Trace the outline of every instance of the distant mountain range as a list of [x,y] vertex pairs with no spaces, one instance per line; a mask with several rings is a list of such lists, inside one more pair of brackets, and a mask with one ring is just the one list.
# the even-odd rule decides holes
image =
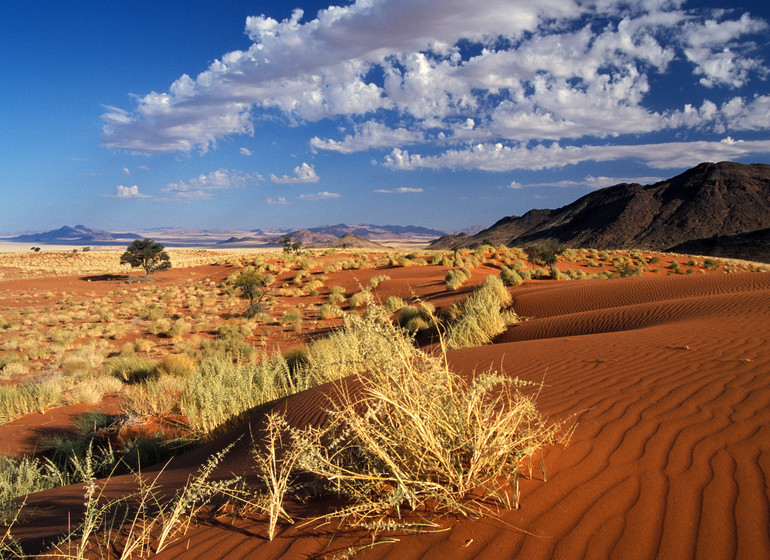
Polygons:
[[[569,246],[603,249],[640,248],[665,251],[671,250],[695,252],[770,262],[770,251],[758,241],[768,237],[759,231],[770,227],[770,164],[703,163],[673,178],[650,185],[624,183],[595,191],[559,209],[536,209],[519,216],[504,217],[490,227],[472,236],[464,234],[441,237],[429,246],[436,249],[449,249],[478,246],[486,242],[497,245],[521,246],[554,238]],[[739,254],[735,249],[740,246],[744,248]]]
[[8,241],[27,243],[74,244],[109,244],[129,242],[143,237],[132,233],[121,233],[109,232],[101,230],[94,230],[82,225],[77,225],[74,227],[64,226],[56,230],[39,233],[27,234],[4,239]]
[[418,226],[399,226],[389,225],[381,226],[365,224],[361,225],[342,224],[328,225],[285,232],[269,234],[260,230],[254,230],[255,235],[240,237],[234,236],[221,242],[226,244],[241,243],[252,243],[279,244],[281,239],[285,235],[289,235],[294,242],[300,241],[305,246],[313,246],[322,245],[336,240],[348,234],[372,241],[414,240],[419,239],[430,240],[447,234],[446,232]]
[[287,234],[295,241],[301,241],[304,246],[317,246],[336,241],[347,234],[372,241],[407,240],[428,241],[447,234],[447,232],[416,226],[387,226],[337,224],[306,229],[286,230],[271,229],[246,232],[227,230],[196,230],[188,228],[160,227],[136,233],[118,233],[92,229],[80,224],[74,227],[65,226],[55,230],[36,233],[31,233],[4,238],[5,241],[59,245],[118,245],[146,237],[150,237],[169,246],[192,246],[225,244],[245,246],[254,245],[280,245],[282,237]]

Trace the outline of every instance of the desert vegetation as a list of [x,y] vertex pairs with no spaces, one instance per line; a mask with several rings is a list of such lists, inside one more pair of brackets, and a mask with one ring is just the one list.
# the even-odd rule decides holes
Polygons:
[[[764,269],[752,263],[638,251],[557,250],[545,257],[527,250],[487,245],[472,251],[374,254],[293,250],[282,253],[221,253],[171,250],[147,282],[133,275],[119,252],[0,254],[0,431],[24,416],[73,407],[92,415],[63,427],[71,442],[40,439],[31,451],[2,459],[2,522],[12,527],[31,522],[18,498],[35,491],[76,482],[85,484],[88,523],[70,535],[65,554],[86,554],[79,543],[110,532],[146,552],[164,547],[149,544],[150,535],[166,544],[205,502],[231,501],[268,518],[270,535],[291,518],[281,499],[299,500],[309,478],[344,504],[332,514],[357,525],[402,509],[450,511],[464,515],[490,514],[484,502],[512,508],[519,504],[519,478],[532,479],[532,458],[570,432],[567,426],[545,420],[535,409],[538,386],[518,381],[514,372],[482,372],[471,378],[455,375],[447,365],[446,351],[486,344],[521,320],[512,307],[512,297],[523,283],[734,272]],[[163,501],[157,487],[138,476],[140,469],[223,433],[271,402],[331,381],[342,383],[325,425],[303,429],[290,426],[281,415],[271,416],[265,432],[253,441],[255,466],[262,480],[246,490],[246,480],[208,480],[220,456],[171,502]],[[120,472],[137,473],[137,489],[130,499],[146,505],[140,516],[147,535],[139,537],[136,518],[115,523],[123,504],[101,505],[95,480]],[[4,554],[17,554],[10,529],[3,540]],[[358,393],[344,392],[351,379],[357,380]],[[472,489],[484,488],[481,502]]]

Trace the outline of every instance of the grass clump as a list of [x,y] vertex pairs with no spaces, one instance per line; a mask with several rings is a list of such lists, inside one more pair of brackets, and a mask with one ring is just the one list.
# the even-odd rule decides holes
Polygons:
[[4,424],[32,412],[43,412],[48,408],[58,405],[62,399],[62,389],[61,384],[53,380],[49,380],[29,385],[22,385],[0,386],[0,424]]
[[482,345],[490,343],[493,337],[504,331],[507,325],[519,322],[519,317],[511,310],[505,310],[511,304],[512,299],[500,278],[489,275],[482,286],[474,290],[462,304],[453,306],[450,316],[453,320],[448,327],[446,338],[447,348],[454,349]]
[[484,487],[490,492],[481,499],[499,499],[501,505],[507,504],[499,490],[500,482],[518,478],[522,463],[545,446],[559,441],[560,423],[550,423],[537,412],[536,397],[524,394],[520,388],[526,384],[490,371],[469,380],[449,370],[444,356],[431,356],[415,348],[410,338],[397,327],[382,325],[392,359],[386,362],[369,362],[367,373],[357,377],[364,389],[354,396],[343,391],[330,412],[330,424],[322,429],[308,429],[293,432],[293,445],[301,449],[297,463],[300,470],[320,478],[327,488],[350,501],[350,506],[337,514],[355,520],[398,511],[405,506],[413,510],[421,507],[464,514],[476,514],[485,508],[480,501],[474,502],[471,492]]
[[277,355],[269,359],[234,362],[228,358],[215,358],[205,359],[194,374],[186,379],[180,402],[181,409],[192,428],[204,433],[211,432],[237,418],[244,412],[258,405],[306,388],[302,383],[297,383],[292,377],[289,366],[283,356]]
[[503,266],[500,274],[500,278],[505,286],[516,286],[520,285],[523,281],[523,279],[518,272],[514,268],[510,268],[506,266]]
[[318,317],[323,320],[326,320],[341,316],[343,314],[343,310],[339,306],[328,303],[324,303],[326,304],[322,304],[318,310]]
[[447,289],[451,291],[455,291],[461,287],[471,276],[471,271],[467,268],[461,268],[459,269],[452,269],[446,272],[445,279]]
[[105,361],[105,371],[107,374],[117,378],[126,383],[137,383],[157,376],[158,372],[158,363],[152,359],[139,357],[133,354],[115,356]]
[[7,525],[13,521],[20,508],[16,498],[35,492],[61,486],[64,482],[62,475],[50,462],[43,461],[28,457],[24,457],[19,459],[0,455],[0,525]]

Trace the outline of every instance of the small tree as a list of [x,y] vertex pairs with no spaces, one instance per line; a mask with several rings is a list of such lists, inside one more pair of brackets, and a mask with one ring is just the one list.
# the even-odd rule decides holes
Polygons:
[[146,238],[142,240],[135,240],[122,255],[120,261],[121,264],[128,264],[133,268],[143,268],[148,276],[157,271],[167,270],[171,267],[170,256],[164,251],[165,247],[161,244],[155,242],[151,239]]
[[245,270],[239,274],[233,285],[240,290],[242,296],[249,299],[249,306],[244,314],[248,317],[252,317],[260,313],[265,311],[264,298],[269,294],[271,290],[268,286],[274,281],[274,277],[270,275],[264,277],[254,270]]
[[290,235],[285,235],[280,239],[280,243],[284,246],[283,251],[286,253],[299,252],[302,246],[302,241],[292,242]]

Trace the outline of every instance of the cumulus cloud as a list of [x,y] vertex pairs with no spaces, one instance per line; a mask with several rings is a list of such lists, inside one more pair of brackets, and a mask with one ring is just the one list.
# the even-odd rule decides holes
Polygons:
[[395,194],[420,193],[423,192],[423,188],[403,187],[399,187],[394,189],[377,189],[372,192],[378,193]]
[[421,142],[425,140],[424,134],[420,131],[411,131],[404,128],[391,129],[384,125],[375,121],[369,121],[357,126],[354,134],[348,134],[341,140],[327,139],[323,140],[318,137],[313,137],[310,141],[310,146],[315,150],[322,150],[333,151],[346,154],[356,152],[382,148],[390,148],[394,146],[402,146]]
[[214,195],[212,191],[224,190],[244,187],[251,182],[262,180],[259,175],[250,175],[237,171],[231,171],[220,169],[206,174],[202,174],[197,177],[167,184],[162,191],[171,195],[173,201],[186,202],[194,202],[211,199]]
[[129,175],[131,174],[130,170],[126,167],[125,168],[124,166],[122,170],[124,174]]
[[102,195],[106,198],[127,199],[143,199],[152,198],[151,196],[140,193],[139,189],[137,185],[130,186],[118,185],[116,188],[116,193],[113,195]]
[[615,161],[628,158],[636,160],[656,169],[667,169],[693,166],[705,161],[718,161],[739,159],[752,154],[766,154],[770,149],[770,140],[738,141],[729,138],[718,142],[704,141],[640,144],[561,146],[557,143],[537,145],[530,147],[524,145],[508,146],[501,143],[475,145],[466,149],[452,149],[437,155],[424,156],[396,148],[384,159],[384,165],[394,170],[437,169],[477,169],[489,171],[538,170],[558,168],[585,162],[600,162]]
[[[348,154],[374,149],[391,151],[386,164],[396,170],[429,166],[488,169],[522,165],[535,169],[559,165],[546,157],[593,153],[589,147],[561,148],[564,141],[587,143],[670,130],[717,133],[769,130],[768,96],[748,96],[738,90],[769,75],[762,47],[768,23],[736,10],[686,9],[684,0],[620,0],[517,2],[506,0],[358,0],[343,6],[334,6],[308,17],[300,9],[281,22],[266,16],[248,17],[244,26],[252,45],[223,55],[195,78],[182,74],[167,90],[136,97],[133,108],[105,107],[101,140],[105,147],[139,153],[207,151],[226,135],[253,134],[255,119],[277,112],[293,125],[302,126],[326,119],[345,123],[337,138],[307,134],[310,149]],[[303,163],[292,175],[270,176],[274,182],[288,184],[318,181],[312,166]],[[651,95],[657,87],[663,91],[675,84],[689,95],[684,106],[665,106],[665,95]],[[433,155],[408,154],[403,148],[423,144]],[[610,148],[608,153],[623,152],[623,145]],[[531,164],[516,159],[535,156]],[[714,99],[702,98],[704,90]]]
[[339,198],[343,195],[336,193],[323,191],[313,194],[303,194],[298,196],[298,200],[318,200]]
[[249,148],[241,147],[239,151],[241,155],[246,156],[251,156],[252,154],[251,150],[247,149]]
[[317,182],[321,179],[316,173],[314,166],[303,162],[301,165],[296,167],[291,175],[284,175],[279,177],[274,174],[271,174],[270,178],[272,182],[279,184],[291,184],[312,183]]

